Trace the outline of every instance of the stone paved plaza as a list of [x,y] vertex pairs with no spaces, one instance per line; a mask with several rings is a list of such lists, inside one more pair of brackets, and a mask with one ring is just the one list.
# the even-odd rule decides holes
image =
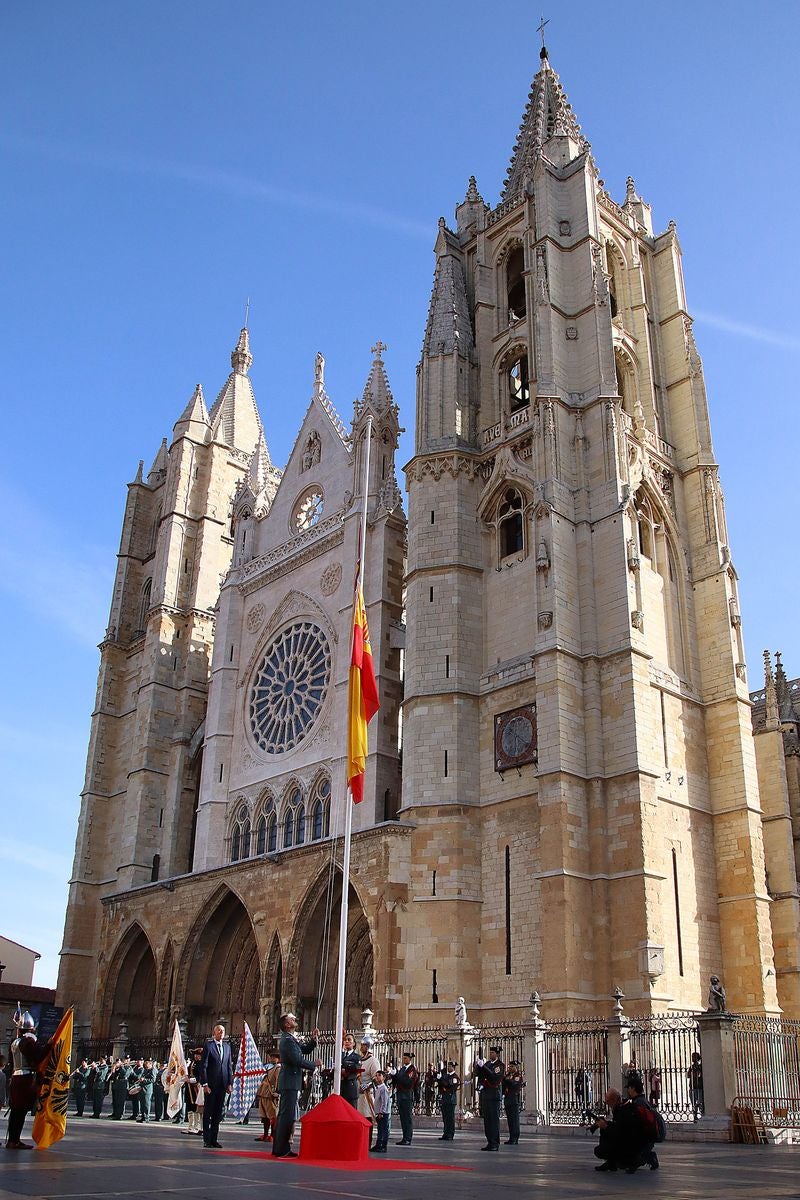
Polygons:
[[[758,1147],[668,1142],[660,1148],[661,1171],[606,1175],[595,1173],[591,1138],[557,1136],[548,1134],[527,1135],[517,1148],[503,1146],[497,1155],[480,1154],[482,1139],[477,1129],[458,1135],[452,1146],[442,1147],[436,1130],[419,1131],[410,1150],[390,1147],[391,1153],[421,1164],[452,1163],[469,1171],[340,1171],[203,1150],[198,1139],[183,1135],[179,1127],[151,1123],[147,1126],[71,1118],[67,1137],[49,1151],[11,1152],[0,1149],[0,1200],[19,1197],[70,1200],[110,1197],[209,1200],[291,1197],[351,1197],[357,1200],[412,1200],[429,1195],[438,1200],[508,1200],[535,1193],[559,1198],[642,1196],[681,1198],[750,1197],[771,1198],[800,1197],[800,1151],[793,1147]],[[225,1150],[253,1151],[258,1126],[222,1126],[221,1135]],[[1,1121],[0,1134],[4,1141],[5,1121]]]

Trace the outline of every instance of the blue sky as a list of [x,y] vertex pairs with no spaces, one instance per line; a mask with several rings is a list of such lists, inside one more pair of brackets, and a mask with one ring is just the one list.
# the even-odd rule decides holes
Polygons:
[[[438,216],[450,219],[473,173],[486,200],[496,204],[538,56],[538,11],[516,0],[388,4],[185,0],[30,0],[0,9],[3,286],[0,290],[0,363],[4,435],[0,442],[0,625],[5,685],[0,696],[3,933],[43,953],[34,982],[54,985],[98,663],[96,646],[106,625],[125,491],[141,457],[147,467],[199,380],[210,402],[224,381],[248,295],[255,386],[273,459],[283,466],[310,395],[315,351],[325,353],[327,391],[346,419],[367,378],[373,341],[385,340],[387,370],[406,427],[401,462],[411,457],[416,366],[429,297]],[[550,10],[547,45],[612,196],[622,201],[630,173],[661,231],[675,218],[683,251],[689,308],[695,315],[742,599],[751,689],[761,685],[761,649],[782,649],[789,674],[800,675],[795,539],[796,379],[800,362],[796,157],[798,5],[771,4],[754,24],[752,5],[700,2],[611,9],[579,0]]]

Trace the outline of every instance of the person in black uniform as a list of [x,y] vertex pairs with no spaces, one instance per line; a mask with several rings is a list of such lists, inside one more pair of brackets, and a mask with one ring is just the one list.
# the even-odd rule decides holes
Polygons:
[[504,1106],[507,1120],[509,1136],[505,1144],[510,1145],[518,1145],[520,1135],[520,1119],[519,1121],[521,1093],[525,1085],[525,1081],[516,1060],[512,1060],[509,1064],[503,1082],[502,1089]]
[[451,1060],[443,1064],[435,1079],[438,1092],[439,1105],[442,1116],[443,1126],[443,1134],[439,1140],[454,1140],[455,1130],[455,1118],[458,1089],[461,1080],[455,1069],[457,1064]]
[[354,1108],[358,1108],[359,1078],[362,1068],[360,1054],[356,1051],[354,1037],[348,1034],[344,1037],[342,1050],[340,1095]]
[[504,1065],[499,1056],[500,1048],[492,1045],[489,1049],[489,1058],[476,1066],[475,1073],[481,1086],[480,1099],[480,1108],[487,1144],[480,1149],[486,1151],[498,1151],[500,1143],[500,1107],[502,1095],[502,1083],[504,1075]]
[[413,1062],[414,1055],[410,1052],[404,1052],[402,1056],[402,1065],[394,1075],[393,1083],[402,1132],[402,1139],[398,1141],[396,1145],[410,1145],[413,1137],[413,1121],[412,1114],[415,1092],[419,1084],[420,1075]]

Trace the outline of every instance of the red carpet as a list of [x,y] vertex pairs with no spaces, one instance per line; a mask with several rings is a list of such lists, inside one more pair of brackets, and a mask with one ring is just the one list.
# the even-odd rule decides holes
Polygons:
[[266,1159],[275,1164],[295,1165],[343,1171],[449,1171],[471,1172],[475,1168],[435,1163],[427,1163],[405,1159],[390,1159],[371,1154],[368,1159],[349,1162],[338,1160],[329,1160],[301,1158],[283,1159],[273,1158],[271,1152],[252,1151],[225,1150],[217,1153],[226,1156]]

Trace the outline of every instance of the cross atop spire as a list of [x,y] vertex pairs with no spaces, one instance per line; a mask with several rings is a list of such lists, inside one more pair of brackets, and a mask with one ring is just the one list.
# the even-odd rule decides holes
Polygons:
[[388,346],[379,339],[371,348],[371,352],[375,357],[376,361],[381,361],[382,353],[388,349]]
[[[525,182],[531,175],[544,146],[552,137],[565,137],[575,144],[577,154],[589,150],[589,144],[584,137],[558,76],[549,63],[544,44],[540,53],[540,69],[534,78],[514,148],[501,199],[508,201],[522,192]],[[544,18],[539,30],[543,37]]]
[[545,55],[546,57],[545,34],[545,28],[548,23],[549,25],[549,19],[545,19],[543,14],[540,19],[540,23],[536,30],[541,34],[542,50],[545,51]]

